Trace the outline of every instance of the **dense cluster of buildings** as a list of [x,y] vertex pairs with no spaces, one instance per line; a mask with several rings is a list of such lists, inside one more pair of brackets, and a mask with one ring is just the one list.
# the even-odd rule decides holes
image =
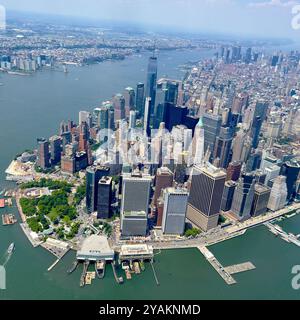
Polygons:
[[54,62],[53,58],[45,55],[40,55],[36,57],[32,57],[34,56],[30,55],[24,56],[18,56],[4,55],[0,57],[0,69],[4,71],[16,71],[29,72],[34,72],[41,68],[45,66],[52,67],[54,63]]
[[[241,221],[283,208],[288,203],[300,200],[300,150],[299,146],[300,130],[300,85],[298,80],[300,73],[300,52],[270,56],[234,47],[221,50],[221,54],[212,59],[200,62],[184,81],[164,78],[157,80],[157,60],[155,56],[150,57],[146,84],[138,83],[136,88],[129,87],[90,112],[80,111],[78,126],[71,122],[61,124],[59,136],[38,140],[38,165],[44,169],[60,163],[62,172],[70,174],[86,169],[86,203],[89,214],[97,212],[98,219],[110,219],[113,214],[112,206],[116,205],[120,212],[122,237],[146,237],[151,228],[160,228],[164,234],[183,235],[187,222],[205,231],[215,228],[220,222],[220,213],[230,221]],[[96,142],[98,148],[93,154],[92,147]]]

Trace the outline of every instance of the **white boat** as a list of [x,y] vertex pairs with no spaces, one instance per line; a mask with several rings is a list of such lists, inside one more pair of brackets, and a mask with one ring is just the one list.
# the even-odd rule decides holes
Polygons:
[[13,243],[11,243],[8,248],[7,251],[8,254],[11,254],[15,248],[15,244]]

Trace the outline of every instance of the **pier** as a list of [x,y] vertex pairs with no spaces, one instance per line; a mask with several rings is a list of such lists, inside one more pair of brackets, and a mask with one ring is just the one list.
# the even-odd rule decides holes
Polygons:
[[86,281],[86,276],[88,269],[89,265],[89,261],[85,261],[83,265],[83,271],[81,275],[80,282],[80,287],[83,287],[85,285]]
[[115,266],[115,262],[113,261],[111,264],[113,272],[115,279],[118,284],[122,284],[123,283],[123,279],[122,277],[118,277]]
[[154,267],[153,260],[150,261],[150,262],[153,272],[156,283],[159,287],[160,284]]
[[235,279],[232,277],[230,273],[225,270],[225,269],[221,264],[209,250],[204,246],[199,246],[198,248],[199,250],[204,256],[207,260],[218,273],[224,280],[228,285],[231,285],[236,283]]
[[256,267],[250,262],[245,262],[247,263],[243,263],[230,266],[226,267],[225,268],[226,272],[227,272],[232,275],[233,274],[239,273],[256,269]]

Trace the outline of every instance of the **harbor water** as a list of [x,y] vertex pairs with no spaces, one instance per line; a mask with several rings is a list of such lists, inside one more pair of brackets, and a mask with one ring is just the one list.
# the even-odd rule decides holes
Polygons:
[[[211,251],[224,266],[250,261],[256,266],[255,270],[233,275],[238,284],[228,286],[205,259],[198,249],[172,250],[163,251],[155,256],[155,268],[160,285],[156,284],[150,264],[146,264],[146,270],[139,275],[133,275],[132,280],[126,280],[124,270],[117,271],[125,279],[123,285],[118,285],[114,279],[111,265],[106,267],[105,279],[95,279],[91,285],[80,288],[79,284],[82,264],[71,275],[66,274],[74,262],[75,252],[69,252],[49,273],[47,269],[57,259],[41,247],[33,248],[21,230],[19,223],[12,226],[0,226],[0,255],[5,252],[10,243],[15,242],[16,249],[6,267],[7,277],[7,290],[0,290],[0,299],[179,299],[300,299],[300,291],[293,290],[291,285],[292,277],[291,270],[293,266],[300,263],[300,248],[277,238],[264,226],[249,230],[244,235],[210,247]],[[47,136],[57,133],[61,120],[73,119],[77,121],[78,111],[91,109],[118,92],[122,92],[126,86],[135,87],[136,83],[145,80],[149,53],[130,57],[123,61],[108,61],[97,65],[85,67],[72,67],[67,75],[62,71],[43,71],[29,77],[0,74],[0,82],[4,84],[0,89],[0,107],[1,111],[0,124],[0,190],[10,188],[13,184],[6,182],[4,171],[16,154],[35,147],[36,137]],[[213,54],[208,51],[183,51],[161,52],[159,56],[159,75],[174,78],[183,78],[184,72],[180,66],[189,61],[195,61]],[[283,229],[288,232],[300,234],[300,215],[281,222]],[[16,207],[0,209],[0,215],[9,212],[17,214]],[[90,272],[95,268],[91,264]]]

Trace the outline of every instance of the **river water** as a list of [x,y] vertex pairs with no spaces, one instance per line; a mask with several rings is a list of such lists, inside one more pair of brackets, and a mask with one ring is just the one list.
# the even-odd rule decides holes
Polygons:
[[[287,298],[296,299],[300,298],[300,292],[293,290],[291,286],[291,270],[293,265],[300,264],[300,248],[276,238],[264,226],[249,230],[245,235],[213,246],[210,249],[225,266],[250,261],[256,266],[255,270],[236,275],[237,284],[229,287],[209,264],[197,249],[175,250],[163,251],[155,256],[155,266],[161,286],[156,285],[150,266],[146,264],[146,271],[121,285],[116,284],[109,265],[104,279],[94,281],[92,285],[84,288],[79,287],[81,266],[71,276],[66,273],[75,258],[75,252],[68,253],[60,263],[50,272],[46,271],[56,258],[42,248],[33,248],[17,224],[13,226],[4,227],[0,224],[0,258],[10,243],[15,242],[16,249],[7,266],[7,289],[0,291],[0,299],[185,299],[272,299]],[[135,87],[137,82],[145,81],[147,65],[148,53],[130,57],[123,61],[109,61],[93,66],[71,68],[69,74],[57,71],[43,71],[29,77],[0,74],[0,98],[0,189],[7,188],[12,184],[5,181],[4,171],[14,156],[24,150],[35,146],[36,137],[47,136],[57,133],[61,120],[73,119],[77,121],[78,111],[91,109],[118,92],[122,92],[125,87],[130,86]],[[179,66],[189,61],[196,61],[212,55],[211,51],[184,51],[163,52],[159,53],[159,76],[168,76],[172,78],[182,78],[184,73]],[[282,223],[283,228],[298,234],[300,230],[300,215]],[[15,207],[7,209],[0,209],[0,215],[7,211],[17,213]]]

